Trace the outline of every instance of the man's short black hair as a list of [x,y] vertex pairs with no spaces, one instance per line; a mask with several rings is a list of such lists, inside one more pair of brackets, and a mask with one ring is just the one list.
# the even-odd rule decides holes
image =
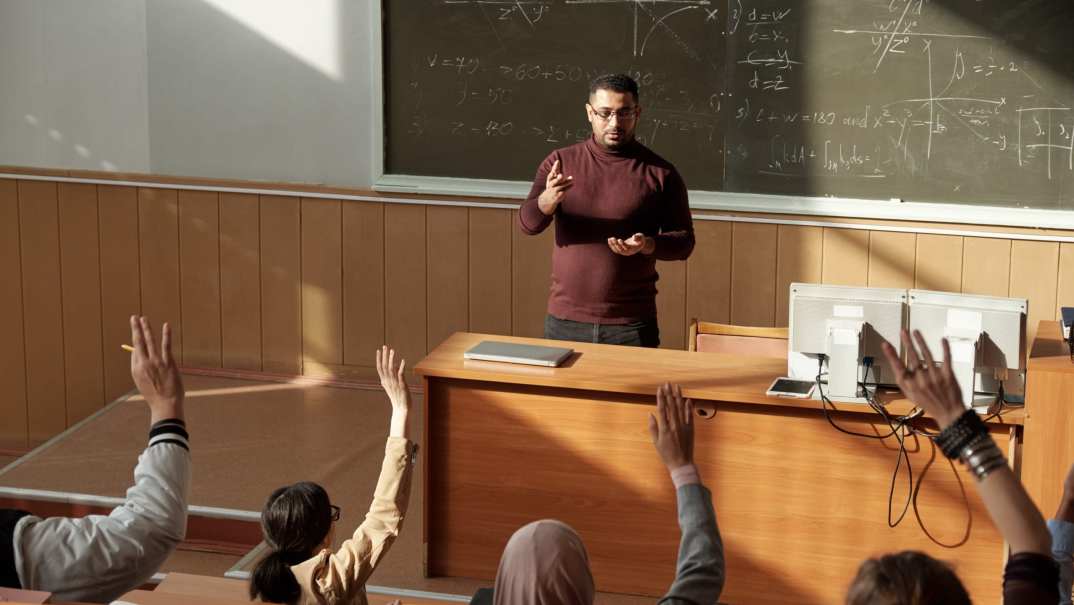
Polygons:
[[637,82],[627,74],[605,74],[593,79],[590,84],[589,95],[593,95],[600,89],[609,90],[620,93],[631,93],[636,103],[639,99],[639,95]]

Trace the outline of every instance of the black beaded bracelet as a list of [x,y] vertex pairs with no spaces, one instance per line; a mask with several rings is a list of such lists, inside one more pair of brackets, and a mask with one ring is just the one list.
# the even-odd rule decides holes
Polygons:
[[978,436],[982,434],[987,434],[987,426],[972,409],[967,409],[955,422],[942,430],[936,439],[937,444],[945,456],[950,459],[958,458],[965,447]]

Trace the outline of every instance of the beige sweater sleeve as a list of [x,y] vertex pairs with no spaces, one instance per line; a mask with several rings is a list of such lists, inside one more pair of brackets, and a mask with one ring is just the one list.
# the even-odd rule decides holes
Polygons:
[[[371,506],[364,521],[336,552],[292,568],[304,589],[311,589],[328,602],[343,600],[349,601],[356,591],[360,591],[398,535],[408,506],[412,472],[412,461],[415,445],[406,439],[399,437],[388,437],[383,463]],[[311,572],[311,586],[302,581],[303,571]],[[313,569],[301,570],[307,564],[314,561]]]

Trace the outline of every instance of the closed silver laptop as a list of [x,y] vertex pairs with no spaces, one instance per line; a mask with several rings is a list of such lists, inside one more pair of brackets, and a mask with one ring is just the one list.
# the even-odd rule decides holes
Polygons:
[[573,353],[573,349],[567,348],[532,345],[487,340],[481,342],[464,353],[464,358],[478,360],[507,362],[554,367],[559,365]]

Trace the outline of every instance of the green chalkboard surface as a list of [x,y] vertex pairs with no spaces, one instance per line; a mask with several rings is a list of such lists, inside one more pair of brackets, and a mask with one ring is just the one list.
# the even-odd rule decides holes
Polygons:
[[678,166],[690,189],[700,190],[925,201],[1074,210],[1074,3],[1048,0],[781,0],[528,0],[384,0],[386,173],[401,175],[530,180],[540,160],[553,149],[582,140],[590,133],[584,110],[589,79],[606,72],[627,72],[640,81],[642,110],[638,139]]

